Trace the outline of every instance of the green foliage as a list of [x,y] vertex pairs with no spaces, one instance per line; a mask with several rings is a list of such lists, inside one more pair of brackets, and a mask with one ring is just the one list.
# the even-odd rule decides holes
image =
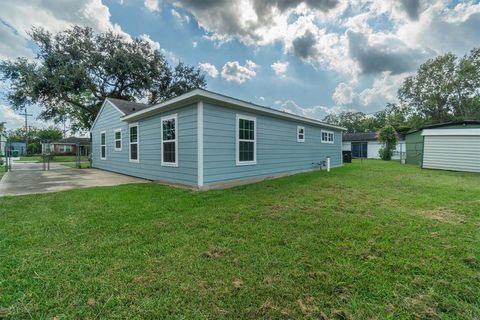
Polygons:
[[388,103],[385,109],[372,115],[367,115],[362,112],[343,112],[337,115],[333,114],[328,115],[322,120],[331,124],[346,127],[348,132],[362,132],[377,131],[384,127],[388,122],[398,131],[408,131],[410,128],[409,122],[410,114],[410,109],[394,104]]
[[394,149],[395,150],[397,142],[397,134],[393,126],[389,124],[386,124],[379,132],[379,136],[378,138],[379,142],[383,144],[382,148],[379,151],[380,158],[383,160],[391,160]]
[[9,133],[8,137],[10,141],[19,142],[25,142],[27,137],[29,143],[27,149],[28,154],[36,154],[41,152],[41,142],[45,140],[60,140],[63,135],[62,131],[55,127],[51,126],[46,128],[40,128],[30,127],[26,133],[25,128],[18,128],[14,130]]
[[480,315],[480,273],[479,201],[480,187],[478,174],[426,170],[393,162],[362,160],[328,172],[312,172],[230,189],[199,192],[165,186],[154,183],[94,188],[18,197],[0,197],[1,308],[6,314],[4,319],[173,319],[478,319]]
[[424,124],[435,123],[439,123],[462,119],[480,119],[480,48],[472,50],[470,54],[465,56],[460,59],[451,53],[444,54],[428,61],[420,66],[416,74],[405,79],[403,84],[397,93],[402,104],[412,109],[415,115],[422,119]]
[[41,28],[33,28],[30,33],[31,39],[38,47],[37,59],[33,61],[22,58],[13,61],[5,60],[0,63],[0,74],[12,84],[7,99],[16,110],[32,104],[39,105],[42,109],[40,117],[46,120],[62,121],[66,117],[70,120],[73,131],[89,129],[105,98],[112,97],[134,101],[142,99],[146,99],[153,104],[178,95],[194,88],[202,88],[206,86],[205,78],[199,69],[180,63],[172,69],[162,53],[145,40],[139,39],[129,40],[110,31],[96,35],[91,28],[75,26],[57,34],[53,34]]

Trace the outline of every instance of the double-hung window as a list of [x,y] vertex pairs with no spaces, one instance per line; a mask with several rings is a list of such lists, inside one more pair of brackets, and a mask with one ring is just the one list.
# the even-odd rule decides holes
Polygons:
[[305,128],[302,126],[297,126],[297,142],[305,142]]
[[237,114],[236,121],[237,141],[236,150],[237,148],[236,163],[238,165],[247,165],[256,164],[256,118]]
[[330,131],[322,130],[321,133],[321,139],[322,143],[334,143],[334,132]]
[[114,132],[114,140],[115,148],[114,146],[115,151],[122,151],[122,129],[116,129]]
[[129,129],[129,161],[134,162],[139,162],[139,135],[138,124],[130,124]]
[[106,131],[102,131],[100,134],[100,159],[102,160],[106,160]]
[[162,134],[161,139],[162,151],[161,166],[178,166],[178,133],[177,118],[177,114],[167,116],[161,118],[162,128]]

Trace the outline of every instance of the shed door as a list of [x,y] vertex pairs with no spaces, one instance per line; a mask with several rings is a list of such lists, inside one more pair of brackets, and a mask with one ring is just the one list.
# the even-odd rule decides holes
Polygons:
[[423,168],[476,172],[480,172],[480,136],[425,136],[424,145],[423,164]]

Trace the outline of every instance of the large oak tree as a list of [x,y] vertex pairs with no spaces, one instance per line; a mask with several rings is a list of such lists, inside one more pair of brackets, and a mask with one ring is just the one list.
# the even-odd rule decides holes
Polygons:
[[0,61],[0,73],[4,80],[9,80],[10,88],[7,97],[13,108],[21,109],[29,105],[37,105],[41,107],[41,119],[59,121],[66,117],[70,120],[73,130],[84,130],[89,129],[105,98],[110,97],[134,101],[145,100],[152,104],[174,97],[195,88],[202,88],[206,86],[205,78],[199,69],[180,63],[174,67],[170,66],[163,54],[150,43],[141,39],[127,39],[123,36],[110,32],[96,34],[91,28],[75,26],[57,34],[53,34],[41,28],[33,28],[29,34],[38,47],[37,59],[31,61],[21,57],[14,61]]

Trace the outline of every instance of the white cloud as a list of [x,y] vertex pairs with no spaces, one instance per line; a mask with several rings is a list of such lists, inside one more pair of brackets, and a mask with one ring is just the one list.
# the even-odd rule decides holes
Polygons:
[[286,74],[289,64],[289,62],[285,62],[277,61],[272,64],[271,67],[274,71],[276,75],[281,77],[284,78],[286,77],[285,72]]
[[199,68],[203,71],[207,73],[210,77],[215,78],[219,75],[219,71],[217,69],[213,64],[207,63],[199,63]]
[[20,56],[31,58],[33,58],[33,54],[31,50],[26,47],[27,43],[27,40],[19,35],[13,30],[4,24],[0,22],[0,59],[14,59]]
[[156,41],[152,40],[150,36],[146,34],[143,34],[139,36],[139,38],[145,41],[151,45],[153,49],[160,50],[161,48],[160,43]]
[[160,1],[158,0],[144,0],[144,5],[149,11],[154,12],[160,12]]
[[177,19],[181,24],[186,23],[188,24],[190,21],[190,17],[187,15],[183,15],[181,14],[176,10],[172,8],[171,11],[171,15]]
[[24,118],[18,114],[14,112],[11,108],[5,105],[0,105],[0,122],[6,122],[6,125],[8,129],[19,127],[23,125],[24,123]]
[[[26,47],[28,36],[27,32],[34,26],[38,27],[42,27],[51,32],[59,32],[73,25],[90,26],[96,31],[103,32],[111,30],[130,39],[130,36],[122,30],[120,26],[111,22],[111,15],[108,7],[103,4],[101,0],[87,0],[83,1],[71,0],[60,1],[38,0],[32,0],[27,2],[23,1],[6,1],[2,2],[2,7],[0,11],[0,31],[3,44],[0,54],[7,57],[32,56],[31,50]],[[5,48],[7,46],[11,49]]]
[[408,74],[393,75],[389,72],[383,72],[380,77],[375,79],[371,87],[364,89],[360,91],[355,89],[352,85],[344,83],[340,83],[336,88],[332,96],[332,99],[337,106],[367,112],[377,111],[383,109],[388,102],[393,103],[398,102],[397,95],[397,91]]
[[166,58],[175,63],[178,63],[179,60],[177,56],[171,51],[165,49],[161,47],[160,43],[151,39],[150,35],[146,34],[143,34],[139,36],[139,38],[147,42],[151,45],[153,49],[159,50]]
[[234,81],[240,84],[244,83],[246,81],[251,79],[256,76],[256,70],[259,66],[250,60],[246,60],[245,66],[240,65],[238,61],[232,61],[228,62],[223,66],[221,74],[223,78],[229,81]]
[[291,100],[286,100],[288,101],[280,102],[281,105],[276,107],[282,111],[314,119],[321,120],[327,115],[332,113],[336,114],[347,109],[337,106],[338,107],[315,106],[305,106],[301,107],[295,102]]
[[192,41],[192,47],[195,48],[198,46],[198,42],[196,41]]

